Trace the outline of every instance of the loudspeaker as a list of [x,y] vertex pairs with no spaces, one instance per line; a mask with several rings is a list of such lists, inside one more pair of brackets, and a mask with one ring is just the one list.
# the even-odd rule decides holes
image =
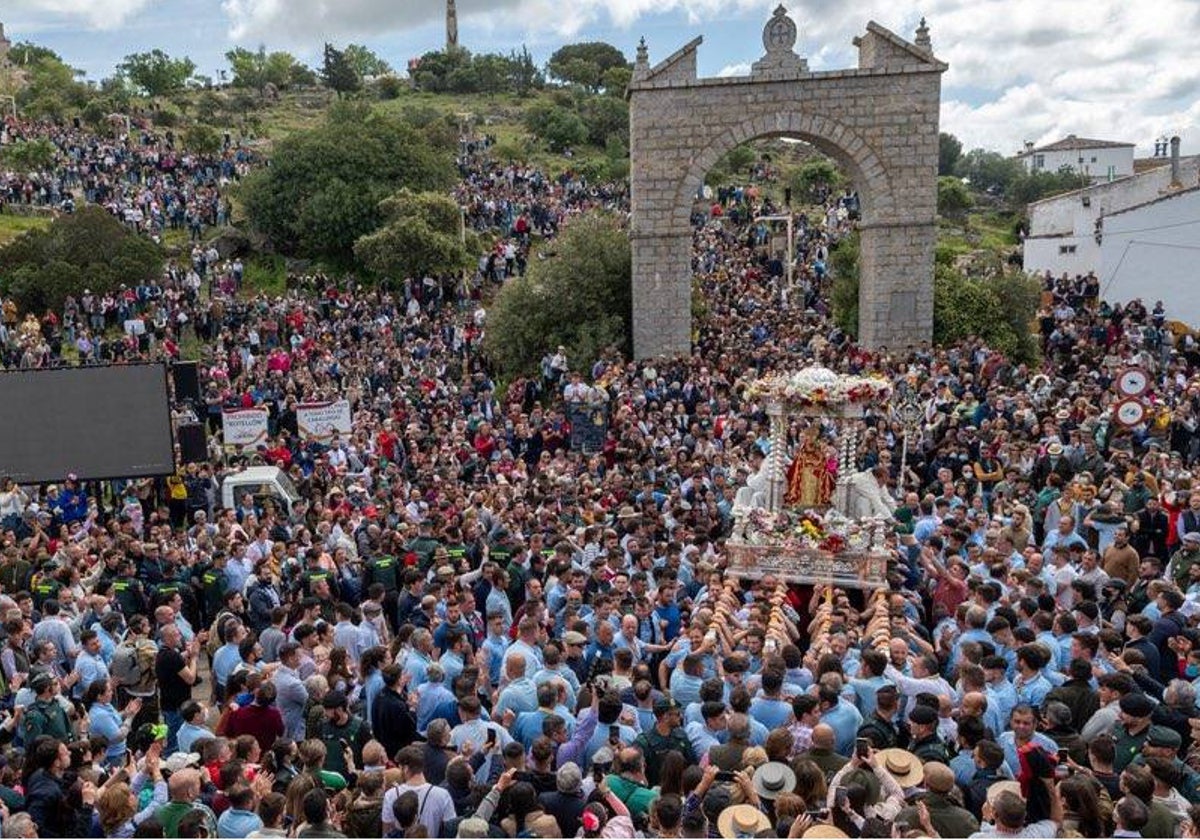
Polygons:
[[176,362],[171,365],[172,378],[176,402],[192,401],[198,403],[202,400],[197,362]]
[[206,439],[206,433],[203,425],[198,423],[187,423],[177,426],[177,437],[179,442],[182,460],[183,464],[205,462],[208,458]]

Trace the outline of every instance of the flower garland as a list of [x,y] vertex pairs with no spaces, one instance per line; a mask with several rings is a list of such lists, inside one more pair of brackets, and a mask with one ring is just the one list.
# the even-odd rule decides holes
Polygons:
[[747,513],[737,535],[739,542],[754,546],[768,546],[791,552],[815,550],[836,554],[845,551],[868,551],[872,546],[872,538],[876,523],[870,520],[858,521],[850,520],[834,510],[823,514],[813,511],[798,512],[785,510],[777,513],[761,508],[754,508]]
[[796,372],[771,374],[749,384],[745,395],[751,399],[765,398],[801,406],[821,406],[862,405],[870,403],[884,403],[891,397],[892,385],[883,379],[838,374],[824,367],[810,367]]

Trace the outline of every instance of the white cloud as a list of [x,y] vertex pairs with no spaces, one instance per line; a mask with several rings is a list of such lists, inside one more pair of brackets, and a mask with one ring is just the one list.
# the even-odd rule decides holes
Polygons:
[[717,77],[729,77],[746,76],[751,73],[752,68],[750,62],[739,62],[741,63],[727,64],[717,73]]
[[90,29],[109,30],[118,28],[129,21],[133,15],[148,6],[151,0],[5,0],[3,11],[3,17],[23,16],[31,21],[31,26],[46,25],[58,22],[78,23]]

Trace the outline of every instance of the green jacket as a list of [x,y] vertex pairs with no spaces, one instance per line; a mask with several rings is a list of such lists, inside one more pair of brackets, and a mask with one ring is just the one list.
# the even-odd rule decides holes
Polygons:
[[[968,811],[954,804],[945,795],[928,792],[921,797],[929,812],[931,824],[939,836],[947,838],[965,838],[978,831],[980,826],[978,820]],[[909,807],[902,810],[897,817],[897,821],[903,820],[914,826],[919,824],[916,807]]]
[[647,815],[652,802],[660,795],[654,790],[622,776],[608,775],[607,779],[610,790],[622,801],[633,815]]
[[646,766],[646,776],[651,785],[657,785],[659,781],[659,773],[662,761],[668,751],[676,751],[682,754],[689,765],[697,762],[693,748],[683,729],[678,727],[666,736],[661,735],[655,727],[643,732],[636,738],[635,745],[642,750]]
[[42,735],[47,735],[64,742],[72,740],[71,726],[63,707],[53,698],[48,701],[36,700],[26,709],[23,719],[25,744],[31,744],[34,739]]
[[[1149,735],[1149,725],[1143,728],[1141,732],[1135,735],[1128,732],[1124,724],[1117,724],[1113,732],[1113,736],[1115,743],[1115,755],[1112,768],[1118,773],[1122,772],[1140,753]],[[1150,834],[1144,834],[1144,836],[1161,836]]]

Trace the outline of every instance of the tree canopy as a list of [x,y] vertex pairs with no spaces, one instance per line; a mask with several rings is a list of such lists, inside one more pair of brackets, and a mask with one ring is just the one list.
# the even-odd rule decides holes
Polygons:
[[425,133],[402,119],[374,111],[364,102],[341,102],[331,108],[322,126],[289,136],[276,146],[270,167],[254,172],[244,182],[241,195],[251,224],[272,239],[284,251],[349,261],[356,240],[376,229],[384,219],[379,203],[405,187],[418,191],[446,189],[454,180],[451,153],[432,147]]
[[532,90],[544,86],[545,78],[524,46],[520,52],[512,51],[507,56],[493,53],[473,55],[467,50],[460,48],[447,51],[434,51],[424,54],[410,75],[420,89],[431,92],[476,93],[495,93],[508,92],[524,96]]
[[172,58],[160,48],[148,52],[129,54],[117,67],[118,74],[141,92],[149,96],[158,96],[183,89],[196,69],[196,64],[186,57],[177,59]]
[[954,174],[956,166],[962,154],[962,143],[953,134],[943,132],[939,133],[939,159],[938,172],[939,176],[948,176]]
[[354,69],[360,78],[375,77],[386,75],[393,72],[391,65],[365,46],[351,43],[343,50],[343,57]]
[[606,72],[613,68],[627,68],[629,64],[624,54],[613,45],[603,42],[582,42],[563,46],[553,53],[547,65],[548,70],[552,76],[564,82],[580,85],[594,91],[598,91],[603,87]]
[[339,94],[351,93],[360,90],[362,86],[362,78],[351,58],[346,52],[335,48],[332,44],[324,44],[323,62],[321,74],[324,84]]
[[509,377],[534,371],[543,354],[561,344],[566,347],[570,359],[594,359],[605,349],[616,346],[628,355],[630,348],[632,301],[631,249],[628,234],[613,215],[588,214],[571,221],[554,241],[544,244],[531,262],[527,276],[507,281],[489,312],[486,345],[489,355]]
[[380,210],[387,222],[382,228],[358,239],[353,250],[359,262],[378,274],[397,279],[409,277],[413,278],[457,272],[474,264],[476,255],[481,249],[474,232],[467,236],[461,233],[460,209],[452,199],[439,193],[413,193],[407,189],[381,202]]
[[937,187],[937,211],[939,215],[949,218],[962,218],[973,205],[973,199],[970,192],[959,178],[951,176],[943,176],[938,178]]
[[41,312],[48,308],[60,310],[67,295],[79,296],[86,288],[101,294],[118,289],[121,284],[132,285],[155,278],[161,273],[164,257],[162,249],[150,239],[136,234],[101,207],[87,205],[74,214],[58,216],[46,229],[29,231],[0,250],[0,292],[13,295],[23,311]]
[[290,53],[281,51],[268,53],[264,46],[260,45],[256,52],[240,47],[228,51],[225,56],[230,65],[233,76],[232,83],[234,87],[247,88],[262,91],[269,83],[280,89],[297,84],[300,77],[306,73],[311,77],[311,72]]

